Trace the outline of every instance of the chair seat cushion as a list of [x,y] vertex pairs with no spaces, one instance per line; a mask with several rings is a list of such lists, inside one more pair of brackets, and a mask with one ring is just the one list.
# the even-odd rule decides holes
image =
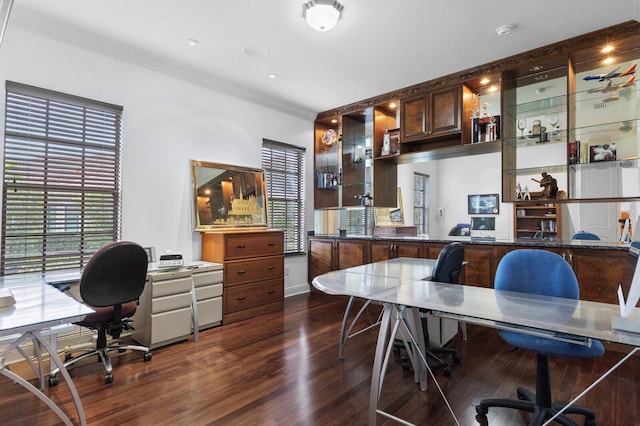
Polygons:
[[579,344],[575,344],[516,332],[504,330],[499,330],[500,337],[511,345],[520,348],[546,355],[554,356],[580,358],[589,358],[601,356],[604,352],[604,348],[601,342],[594,339],[590,347]]
[[[82,320],[76,323],[76,324],[87,327],[94,327],[94,324],[99,323],[103,323],[111,321],[113,318],[113,312],[114,310],[112,306],[106,307],[95,307],[88,305],[97,312],[88,315]],[[137,306],[137,301],[133,301],[122,304],[122,318],[130,317],[135,313]]]

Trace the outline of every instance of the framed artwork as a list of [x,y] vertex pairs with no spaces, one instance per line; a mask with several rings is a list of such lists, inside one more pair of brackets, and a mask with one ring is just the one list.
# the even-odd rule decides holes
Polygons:
[[476,194],[474,195],[468,195],[468,214],[472,215],[475,214],[499,214],[499,194]]
[[266,189],[263,170],[245,167],[191,160],[195,230],[202,232],[219,229],[230,228],[267,228],[268,224],[267,218]]

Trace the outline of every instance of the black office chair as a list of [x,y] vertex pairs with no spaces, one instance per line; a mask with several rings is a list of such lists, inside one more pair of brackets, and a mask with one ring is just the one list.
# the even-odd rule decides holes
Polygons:
[[[505,407],[533,413],[529,426],[540,426],[566,405],[552,403],[548,356],[555,356],[577,358],[590,358],[602,356],[604,348],[600,341],[593,339],[590,346],[587,346],[509,330],[498,330],[500,337],[514,347],[533,351],[537,353],[536,392],[520,387],[516,391],[517,399],[483,399],[476,407],[476,411],[479,416],[486,416],[490,407]],[[513,291],[559,297],[575,301],[574,305],[567,303],[557,314],[559,322],[564,318],[570,318],[577,306],[579,297],[579,288],[577,279],[571,267],[560,255],[545,250],[521,249],[507,253],[498,264],[494,284],[495,290]],[[595,425],[595,414],[587,408],[573,405],[566,408],[566,414],[579,414],[585,416],[585,425]],[[564,425],[575,425],[574,421],[561,414],[554,420]],[[501,303],[500,294],[496,294],[499,307]],[[532,315],[536,318],[538,314],[533,311]]]
[[[137,302],[145,286],[148,262],[146,253],[141,246],[132,242],[123,241],[110,244],[102,248],[95,253],[84,268],[80,281],[80,292],[83,302],[96,311],[75,324],[98,331],[96,348],[81,349],[84,353],[76,357],[66,353],[64,367],[69,366],[83,359],[97,354],[105,369],[104,383],[108,384],[113,382],[112,364],[107,352],[113,350],[123,351],[130,349],[144,352],[144,361],[151,361],[152,355],[149,348],[136,345],[127,345],[118,340],[123,330],[131,329],[131,318],[137,309]],[[54,370],[49,378],[49,386],[58,385],[58,371]],[[107,345],[107,334],[117,341],[115,345]]]
[[[431,280],[440,282],[456,284],[458,283],[463,263],[464,251],[464,247],[461,243],[453,242],[442,248],[437,258],[434,266],[432,272]],[[443,347],[428,347],[426,349],[427,356],[438,363],[443,370],[445,376],[450,377],[451,373],[451,367],[444,359],[436,354],[448,354],[452,355],[454,361],[459,362],[460,356],[457,350],[453,348]],[[425,342],[428,346],[429,341],[429,337],[426,314],[429,313],[424,310],[420,310]]]

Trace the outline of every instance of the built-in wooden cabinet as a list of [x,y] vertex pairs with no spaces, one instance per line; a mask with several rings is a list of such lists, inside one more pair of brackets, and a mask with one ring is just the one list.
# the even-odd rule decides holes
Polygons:
[[[617,303],[616,291],[619,284],[629,277],[629,266],[627,248],[583,247],[558,244],[552,246],[549,242],[545,245],[531,243],[524,245],[463,241],[464,247],[464,259],[465,263],[461,283],[469,285],[492,288],[496,270],[501,258],[511,250],[536,248],[551,251],[560,255],[572,266],[580,285],[581,298],[598,302]],[[318,275],[335,270],[398,257],[427,258],[435,259],[448,241],[409,241],[401,239],[334,238],[312,237],[309,241],[309,283]]]
[[532,200],[520,200],[514,204],[514,238],[519,239],[558,240],[562,239],[562,221],[560,205],[554,202],[556,200],[540,199],[540,193],[531,193]]
[[308,261],[308,279],[310,281],[318,275],[332,271],[370,263],[371,256],[369,242],[368,240],[360,239],[334,238],[309,238]]
[[424,244],[419,242],[397,241],[371,241],[370,245],[371,251],[371,262],[375,262],[385,260],[401,257],[418,258],[424,257]]
[[314,189],[314,205],[316,209],[360,206],[395,207],[397,203],[396,195],[397,181],[397,163],[380,157],[385,132],[397,126],[397,121],[393,112],[383,105],[336,117],[316,121],[315,126],[314,160],[315,164]]
[[401,142],[405,143],[456,134],[462,131],[461,122],[462,99],[461,84],[443,88],[401,100],[401,120],[400,124],[401,134]]
[[284,235],[282,231],[274,230],[247,230],[243,231],[211,232],[202,234],[202,259],[223,264],[224,275],[223,288],[223,325],[284,309]]

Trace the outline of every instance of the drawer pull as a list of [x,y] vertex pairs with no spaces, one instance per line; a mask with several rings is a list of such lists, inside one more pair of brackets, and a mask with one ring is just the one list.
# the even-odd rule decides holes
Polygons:
[[245,245],[241,244],[237,245],[238,250],[239,249],[242,249],[246,247]]
[[269,265],[268,270],[273,270],[277,267],[273,266],[270,266]]
[[237,271],[238,276],[239,275],[242,275],[246,273],[246,271],[242,270],[241,270]]
[[271,290],[266,293],[270,294],[273,294],[277,291],[273,290]]
[[235,300],[241,301],[246,299],[245,298],[244,296],[243,296],[239,297]]
[[268,246],[272,247],[276,245],[274,242],[270,242],[269,244],[268,242]]

